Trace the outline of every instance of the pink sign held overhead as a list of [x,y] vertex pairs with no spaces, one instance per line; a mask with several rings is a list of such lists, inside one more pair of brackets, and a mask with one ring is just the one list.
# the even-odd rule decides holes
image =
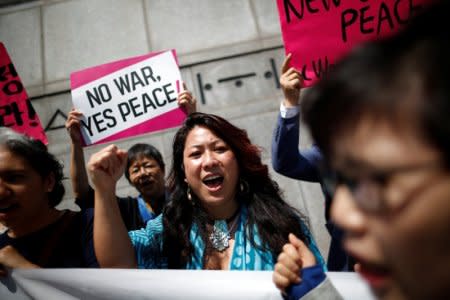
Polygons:
[[71,74],[71,86],[72,100],[74,107],[83,113],[82,124],[81,128],[85,146],[107,142],[173,127],[179,126],[186,117],[186,113],[180,109],[177,103],[177,97],[180,90],[181,75],[177,63],[175,50],[153,53],[142,56],[130,58],[86,69]]
[[43,129],[39,118],[34,109],[18,74],[10,58],[4,45],[0,41],[0,126],[10,127],[16,131],[22,133],[39,140],[46,144],[48,144],[47,138]]
[[277,0],[278,9],[285,49],[286,54],[292,53],[291,65],[300,71],[304,79],[305,86],[310,86],[330,70],[335,62],[350,51],[354,46],[365,41],[372,40],[388,36],[400,29],[416,14],[433,0],[290,0]]

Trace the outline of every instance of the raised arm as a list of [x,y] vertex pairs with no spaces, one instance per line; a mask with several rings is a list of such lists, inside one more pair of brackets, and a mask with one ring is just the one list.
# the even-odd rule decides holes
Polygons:
[[74,109],[69,112],[65,125],[70,137],[71,141],[70,173],[73,192],[78,204],[83,207],[93,207],[93,200],[90,194],[90,188],[85,164],[80,127],[80,118],[82,117],[82,113]]
[[88,163],[88,172],[95,189],[94,230],[94,247],[97,259],[101,267],[108,268],[136,268],[136,261],[133,247],[122,219],[116,199],[115,191],[117,182],[123,174],[127,157],[126,151],[120,150],[115,145],[111,145],[92,155]]
[[322,155],[319,149],[315,145],[300,152],[298,148],[300,136],[299,104],[300,98],[300,93],[303,82],[300,72],[294,68],[290,67],[291,54],[289,54],[284,61],[281,70],[280,84],[283,92],[284,98],[281,103],[280,108],[280,114],[278,118],[272,141],[272,165],[275,171],[285,176],[296,179],[317,182],[321,179],[317,168],[322,160]]

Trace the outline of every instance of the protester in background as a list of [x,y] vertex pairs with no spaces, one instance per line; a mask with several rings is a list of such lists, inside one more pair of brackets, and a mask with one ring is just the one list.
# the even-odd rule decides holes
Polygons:
[[[294,232],[300,239],[303,255],[308,264],[315,265],[323,272],[323,261],[313,239],[300,215],[282,199],[277,184],[270,179],[267,166],[262,164],[259,148],[251,143],[245,131],[234,126],[222,118],[211,114],[194,113],[189,116],[175,135],[173,146],[173,161],[169,179],[169,190],[172,198],[159,217],[148,222],[145,229],[130,232],[128,236],[122,223],[114,196],[115,185],[125,165],[126,153],[114,146],[107,147],[92,156],[88,164],[88,170],[95,187],[95,219],[94,232],[96,253],[102,267],[124,267],[190,269],[246,270],[273,270],[274,258],[281,252],[290,231]],[[114,252],[110,251],[111,247],[116,248]]]
[[[288,54],[283,63],[281,70],[280,84],[283,92],[284,98],[280,105],[280,112],[274,132],[272,142],[272,165],[275,171],[287,177],[299,180],[321,183],[321,178],[319,170],[320,166],[323,162],[323,156],[319,148],[315,144],[308,148],[300,150],[298,149],[300,134],[300,112],[299,105],[301,88],[303,87],[303,80],[299,71],[289,65],[292,55]],[[348,271],[353,270],[353,262],[344,251],[341,244],[342,236],[342,231],[337,228],[330,220],[329,215],[329,211],[332,196],[325,191],[325,212],[326,226],[331,237],[327,266],[329,271]]]
[[382,299],[447,299],[450,294],[450,154],[450,80],[448,74],[450,67],[450,37],[446,26],[450,17],[450,3],[443,1],[416,18],[403,32],[389,39],[364,46],[336,66],[327,80],[323,80],[305,98],[302,108],[315,140],[327,159],[327,168],[324,173],[326,186],[334,196],[331,212],[333,220],[345,231],[344,247],[358,262],[356,269],[367,281],[376,295]]
[[[118,202],[120,211],[127,230],[133,230],[145,227],[146,222],[154,218],[161,213],[167,199],[165,184],[165,165],[161,153],[153,146],[149,144],[139,143],[132,146],[128,151],[128,158],[125,170],[125,176],[130,184],[137,189],[139,193],[139,197],[116,197]],[[83,209],[93,207],[94,203],[94,192],[89,183],[86,171],[80,129],[80,120],[83,114],[76,110],[72,110],[69,114],[66,124],[72,142],[71,151],[71,175],[72,185],[77,204]],[[184,89],[177,97],[178,105],[184,109],[189,114],[196,111],[196,100],[184,84]]]
[[54,208],[61,202],[65,191],[62,182],[63,177],[62,166],[39,140],[34,140],[4,127],[0,127],[0,223],[8,229],[0,235],[0,274],[4,276],[7,268],[75,268],[98,267],[94,252],[92,240],[92,209],[77,213],[66,210],[61,211]]

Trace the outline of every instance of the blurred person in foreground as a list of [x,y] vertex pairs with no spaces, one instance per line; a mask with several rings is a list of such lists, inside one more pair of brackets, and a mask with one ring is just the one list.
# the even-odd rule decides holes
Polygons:
[[[331,211],[332,218],[345,232],[343,246],[357,262],[355,268],[368,283],[375,295],[381,299],[448,299],[450,294],[450,84],[448,73],[450,69],[450,37],[447,24],[450,17],[450,2],[436,3],[413,20],[406,29],[394,37],[362,46],[337,65],[327,78],[314,87],[304,100],[302,107],[304,118],[311,130],[313,138],[323,152],[327,162],[323,169],[324,184],[334,196]],[[285,255],[278,262],[286,268],[273,279],[282,290],[292,282],[292,260]]]

